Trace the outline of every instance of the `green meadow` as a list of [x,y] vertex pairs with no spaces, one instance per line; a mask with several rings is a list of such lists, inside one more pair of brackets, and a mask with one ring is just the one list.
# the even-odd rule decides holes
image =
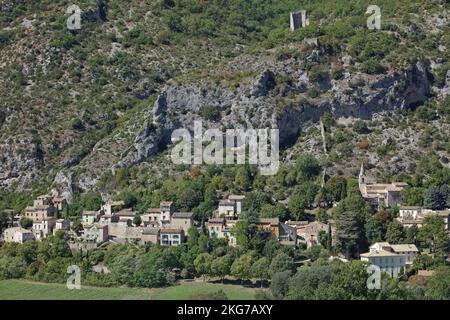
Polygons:
[[21,280],[4,280],[0,282],[0,300],[188,300],[194,295],[200,293],[206,294],[224,290],[229,300],[247,300],[254,299],[255,289],[233,284],[221,284],[196,282],[186,283],[182,283],[171,287],[147,289],[143,288],[127,288],[123,287],[119,288],[83,287],[79,290],[70,290],[63,284],[54,284],[33,282]]

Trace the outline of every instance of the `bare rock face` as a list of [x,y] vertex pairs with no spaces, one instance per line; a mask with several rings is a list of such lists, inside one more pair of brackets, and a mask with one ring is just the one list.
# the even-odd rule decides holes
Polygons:
[[[217,84],[205,78],[198,82],[168,85],[160,94],[154,104],[147,107],[132,121],[128,123],[123,134],[113,134],[98,142],[89,155],[82,159],[76,156],[66,158],[61,172],[57,173],[52,186],[54,192],[63,196],[70,201],[77,190],[85,191],[94,188],[104,173],[115,173],[118,168],[129,167],[145,162],[152,164],[153,158],[171,144],[171,134],[175,129],[184,128],[192,132],[195,120],[202,120],[204,128],[218,128],[222,130],[229,128],[278,128],[280,132],[280,143],[282,148],[289,148],[297,139],[299,132],[318,122],[321,117],[326,111],[336,118],[349,118],[370,119],[373,115],[405,108],[412,108],[426,99],[429,86],[426,62],[419,62],[400,72],[390,72],[380,75],[348,74],[340,80],[324,79],[330,83],[322,89],[322,94],[316,98],[310,98],[305,92],[319,84],[310,81],[308,73],[300,68],[302,61],[289,60],[277,61],[250,58],[246,61],[245,70],[250,69],[252,76],[242,80],[238,85],[231,86],[226,83]],[[6,188],[25,187],[35,181],[42,178],[39,170],[43,160],[39,157],[38,146],[28,138],[29,142],[5,141],[0,142],[0,186]],[[213,119],[205,119],[205,108],[215,109],[219,115]],[[244,67],[242,63],[232,67],[234,72],[242,72]],[[0,125],[8,120],[8,111],[4,117],[0,111]]]
[[96,0],[96,6],[84,11],[82,14],[82,20],[87,21],[93,22],[94,21],[106,21],[107,17],[107,11],[106,6],[102,0]]
[[[441,91],[442,96],[445,97],[450,95],[450,70],[448,70],[446,76],[445,84]],[[1,123],[1,115],[0,117],[0,125]]]
[[[145,124],[136,140],[136,151],[144,147],[145,152],[136,152],[137,156],[134,160],[154,154],[158,150],[157,146],[163,146],[170,142],[170,133],[177,128],[185,128],[189,130],[193,129],[193,121],[201,118],[200,112],[204,106],[213,106],[223,113],[219,123],[227,127],[243,127],[258,128],[271,127],[280,129],[280,144],[287,146],[294,140],[301,129],[318,121],[324,113],[328,112],[337,118],[342,117],[349,117],[365,119],[370,119],[373,114],[403,108],[410,108],[425,100],[429,84],[425,63],[418,63],[402,74],[395,74],[383,75],[366,79],[365,83],[355,87],[350,84],[356,77],[338,81],[332,80],[333,94],[317,101],[311,101],[305,100],[279,108],[273,108],[274,100],[281,97],[279,93],[268,96],[268,92],[275,91],[276,83],[276,75],[273,71],[267,70],[263,71],[255,81],[246,86],[240,86],[237,90],[233,91],[218,88],[210,89],[194,85],[170,86],[160,95],[155,103],[153,119],[154,125],[158,128],[153,132],[148,130],[148,124]],[[298,92],[300,87],[305,86],[302,79],[283,90]],[[217,127],[218,123],[203,120],[208,127]],[[226,113],[222,112],[230,108],[232,112]],[[312,83],[306,83],[307,88]]]
[[269,93],[268,92],[275,88],[276,84],[275,76],[273,72],[269,70],[265,70],[260,76],[255,83],[253,89],[252,96],[256,97],[265,96]]
[[24,3],[25,0],[2,0],[0,3],[0,11],[4,12],[9,11],[11,11],[17,6]]
[[66,172],[60,171],[56,176],[53,183],[54,188],[51,190],[51,194],[56,195],[58,195],[66,199],[66,201],[71,202],[73,198],[74,194],[72,176],[72,174]]
[[40,152],[40,146],[30,138],[25,136],[17,136],[16,139],[9,139],[0,143],[0,187],[8,190],[14,188],[21,189],[25,188],[34,181],[40,178],[39,168],[42,163],[42,158]]

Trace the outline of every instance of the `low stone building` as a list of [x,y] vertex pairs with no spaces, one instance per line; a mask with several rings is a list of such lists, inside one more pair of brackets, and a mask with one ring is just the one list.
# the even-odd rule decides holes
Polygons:
[[87,211],[85,209],[82,213],[82,221],[81,221],[83,226],[88,226],[93,225],[96,221],[98,213],[97,211]]
[[145,244],[149,243],[158,244],[159,242],[159,233],[160,229],[158,228],[144,228],[142,229],[141,244]]
[[63,197],[54,197],[52,200],[54,207],[60,211],[62,211],[67,204],[67,202],[65,198]]
[[6,242],[10,242],[23,243],[26,241],[35,240],[35,238],[33,232],[29,230],[25,229],[21,227],[11,227],[13,228],[8,228],[4,230],[3,235],[3,241]]
[[419,207],[407,207],[404,206],[400,207],[399,216],[397,219],[404,227],[408,228],[412,226],[416,226],[421,229],[423,222],[424,218],[428,216],[437,216],[441,217],[444,221],[446,230],[450,233],[450,209],[444,210],[435,210],[427,209]]
[[95,224],[91,226],[88,226],[84,229],[83,240],[89,241],[97,243],[102,243],[109,240],[109,233],[108,226],[104,226],[96,224]]
[[108,225],[108,233],[110,238],[115,241],[136,243],[145,244],[150,242],[155,244],[159,243],[159,228],[141,227],[136,227],[128,226],[117,223],[113,223]]
[[280,223],[278,218],[259,218],[256,223],[259,233],[263,235],[264,238],[269,239],[279,240],[280,234]]
[[185,234],[187,234],[189,229],[193,226],[194,226],[193,213],[191,212],[174,212],[172,216],[170,227],[173,228],[179,228],[183,229]]

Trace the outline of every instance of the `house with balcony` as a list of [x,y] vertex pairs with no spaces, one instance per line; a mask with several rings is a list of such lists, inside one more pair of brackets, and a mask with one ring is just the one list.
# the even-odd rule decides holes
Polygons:
[[397,277],[402,274],[405,270],[411,266],[415,258],[418,254],[418,250],[416,246],[412,244],[402,244],[392,245],[387,242],[378,242],[369,247],[369,252],[360,255],[360,259],[363,261],[367,261],[379,267],[383,273],[384,271],[392,277]]
[[177,246],[183,243],[184,241],[184,230],[180,228],[163,228],[161,229],[160,230],[160,245],[167,246]]

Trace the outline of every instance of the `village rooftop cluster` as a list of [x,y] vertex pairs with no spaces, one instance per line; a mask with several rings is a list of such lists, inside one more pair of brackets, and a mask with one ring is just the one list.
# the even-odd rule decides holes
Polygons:
[[[121,244],[126,243],[145,244],[150,243],[163,246],[176,246],[184,243],[189,235],[189,229],[202,227],[199,222],[194,221],[193,212],[179,212],[172,201],[161,201],[159,208],[150,208],[143,212],[136,211],[126,207],[124,201],[108,201],[97,211],[83,211],[81,218],[82,230],[77,233],[71,230],[71,222],[66,219],[57,219],[54,212],[63,210],[67,204],[64,198],[44,195],[34,200],[33,206],[26,208],[21,215],[15,216],[11,227],[4,230],[1,241],[21,243],[26,241],[41,240],[59,231],[67,233],[70,249],[88,251],[109,243]],[[408,228],[414,225],[420,228],[425,217],[435,215],[443,218],[446,230],[450,232],[450,209],[438,211],[418,207],[403,206],[402,190],[408,185],[403,183],[378,184],[365,176],[364,168],[362,165],[359,177],[359,189],[365,201],[375,209],[399,206],[399,215],[397,219],[403,226]],[[263,239],[276,240],[283,245],[297,246],[301,241],[309,248],[319,243],[319,233],[324,232],[329,234],[334,243],[335,228],[333,219],[326,223],[315,221],[289,221],[282,222],[277,218],[259,218],[256,222],[258,231]],[[392,277],[396,277],[411,267],[419,252],[415,244],[390,244],[386,242],[378,242],[369,247],[369,252],[360,254],[360,259],[377,266]],[[229,245],[237,247],[237,241],[233,233],[233,229],[243,212],[245,196],[231,194],[225,199],[220,200],[213,216],[204,223],[209,237],[228,240]],[[27,229],[20,226],[20,220],[25,217],[32,220],[32,226]],[[336,256],[339,260],[346,261],[342,256]]]

